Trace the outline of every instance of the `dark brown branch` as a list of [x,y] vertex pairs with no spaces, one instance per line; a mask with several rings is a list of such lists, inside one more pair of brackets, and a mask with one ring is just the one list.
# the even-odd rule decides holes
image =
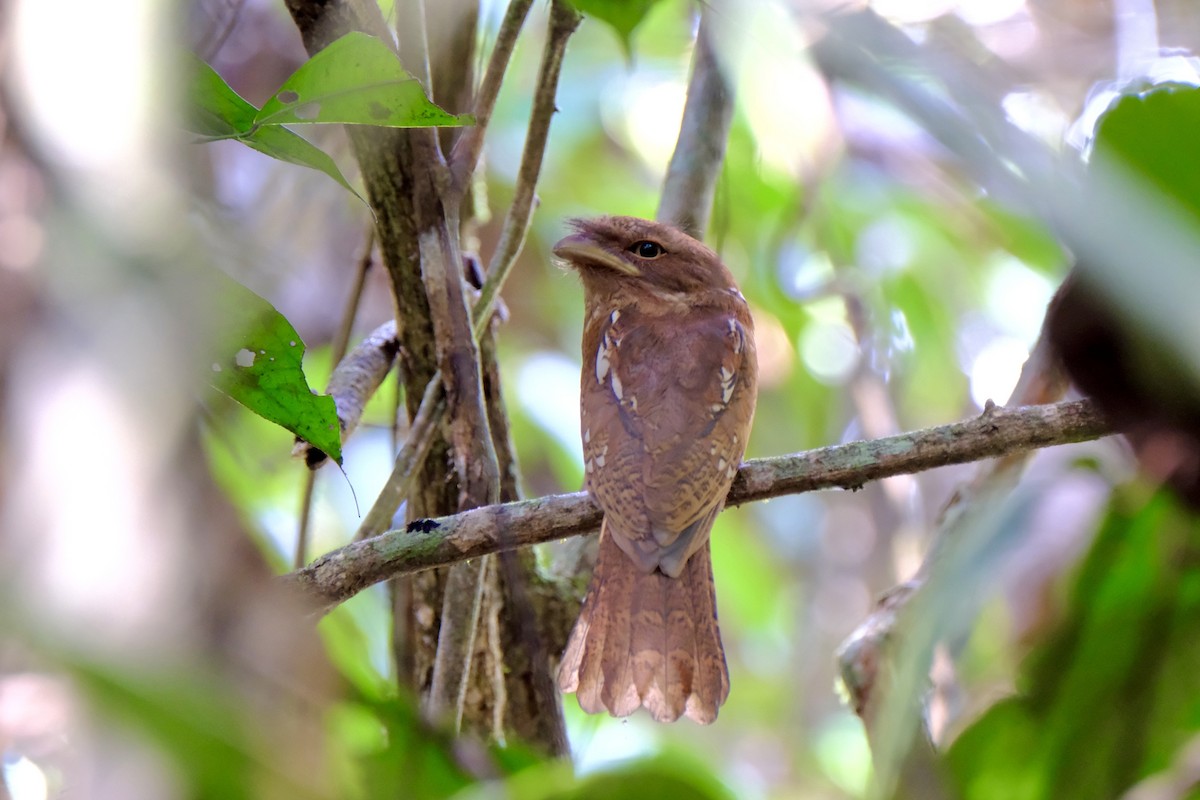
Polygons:
[[[502,240],[490,264],[486,281],[472,309],[475,339],[482,335],[490,318],[492,304],[523,243],[532,207],[534,192],[554,108],[554,100],[567,40],[579,22],[578,15],[560,2],[552,6],[551,27],[538,80],[533,111],[518,181],[518,192],[505,224]],[[385,529],[396,506],[386,510],[393,501],[397,504],[406,497],[412,476],[419,468],[428,448],[421,438],[414,439],[416,425],[396,461],[396,466],[384,490],[390,497],[377,514],[374,508],[362,524],[356,538],[361,539],[376,535]],[[439,372],[426,389],[417,416],[436,428],[445,410],[445,396]]]
[[[965,421],[871,441],[855,442],[774,458],[752,460],[742,465],[726,503],[733,506],[788,494],[832,488],[857,489],[871,480],[985,459],[1036,448],[1091,440],[1113,433],[1112,428],[1089,401],[1076,401],[1012,409],[997,408]],[[321,608],[332,607],[374,583],[396,575],[412,573],[496,552],[502,548],[525,546],[588,533],[598,529],[601,513],[584,492],[484,507],[435,520],[417,521],[411,531],[394,531],[329,552],[305,568],[284,577],[306,591]]]

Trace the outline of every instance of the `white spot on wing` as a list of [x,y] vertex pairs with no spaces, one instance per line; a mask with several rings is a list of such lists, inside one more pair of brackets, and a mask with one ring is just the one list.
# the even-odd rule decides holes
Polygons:
[[722,367],[720,371],[721,395],[722,403],[727,405],[730,402],[736,382],[736,376],[732,370]]
[[606,339],[600,346],[597,351],[595,370],[596,378],[598,383],[602,383],[609,372],[610,368],[610,363],[609,352]]
[[618,376],[614,370],[611,374],[611,383],[613,392],[619,402],[623,397],[623,386]]

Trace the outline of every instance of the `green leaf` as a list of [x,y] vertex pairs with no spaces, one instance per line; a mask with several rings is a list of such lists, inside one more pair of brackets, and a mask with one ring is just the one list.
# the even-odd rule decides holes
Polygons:
[[[452,736],[430,726],[420,717],[413,702],[405,698],[394,697],[380,700],[360,699],[360,707],[371,714],[384,733],[380,747],[362,755],[359,761],[368,798],[401,797],[411,800],[437,800],[454,795],[472,784],[473,780],[456,758],[456,744]],[[478,756],[486,764],[486,754],[480,749],[470,755]],[[469,751],[472,745],[462,745],[462,752]]]
[[457,126],[474,124],[472,115],[452,115],[432,103],[417,80],[404,70],[393,51],[380,40],[360,32],[352,32],[338,39],[316,54],[292,75],[258,113],[254,123],[259,126],[296,123],[336,123],[402,127]]
[[299,135],[283,127],[266,127],[240,139],[251,148],[282,161],[314,169],[324,173],[332,178],[365,203],[365,199],[353,188],[342,174],[331,157]]
[[1066,619],[1051,637],[1030,655],[1023,667],[1022,693],[993,707],[957,739],[945,757],[949,773],[965,800],[1044,800],[1067,797],[1083,800],[1119,797],[1134,783],[1169,766],[1179,748],[1200,731],[1200,569],[1200,526],[1163,491],[1145,503],[1128,491],[1115,495],[1115,502],[1074,586]]
[[361,200],[364,199],[351,186],[330,156],[294,132],[281,127],[255,128],[256,108],[237,94],[210,66],[196,59],[190,91],[191,107],[190,127],[195,132],[214,139],[236,139],[256,150],[279,160],[317,170],[331,177]]
[[1116,101],[1098,122],[1092,158],[1102,160],[1117,158],[1200,220],[1200,141],[1196,138],[1200,127],[1200,87],[1176,84],[1164,84],[1143,93],[1127,95]]
[[233,90],[215,70],[199,59],[193,59],[192,81],[189,89],[190,107],[189,126],[194,132],[216,138],[241,137],[252,128],[257,109]]
[[587,16],[597,19],[607,24],[617,33],[627,57],[632,57],[632,33],[644,19],[651,8],[659,0],[570,0],[571,4],[580,12]]
[[224,316],[221,329],[226,332],[221,348],[222,357],[212,365],[212,385],[259,415],[287,429],[341,463],[341,433],[333,398],[327,395],[316,395],[309,387],[302,368],[302,358],[306,348],[292,325],[267,302],[236,282],[223,277],[221,306]]

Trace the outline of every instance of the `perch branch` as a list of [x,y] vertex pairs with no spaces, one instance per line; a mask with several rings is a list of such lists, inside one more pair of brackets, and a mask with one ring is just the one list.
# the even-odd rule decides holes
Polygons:
[[[1012,409],[996,408],[966,421],[875,440],[855,442],[774,458],[752,460],[742,465],[726,500],[729,507],[785,495],[830,488],[856,489],[872,480],[949,465],[967,463],[1031,449],[1092,440],[1115,432],[1090,401],[1076,401]],[[332,551],[303,569],[284,576],[324,608],[333,607],[368,586],[395,575],[411,573],[486,555],[504,548],[519,547],[592,532],[599,527],[601,513],[585,493],[573,493],[479,508],[436,520],[419,520],[410,525],[411,531],[397,530]]]

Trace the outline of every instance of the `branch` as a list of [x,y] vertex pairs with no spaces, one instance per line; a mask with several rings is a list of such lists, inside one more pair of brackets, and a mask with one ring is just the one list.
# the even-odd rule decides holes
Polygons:
[[533,0],[512,0],[507,9],[490,56],[488,66],[478,92],[474,107],[475,125],[467,130],[454,146],[449,160],[452,180],[451,191],[455,196],[462,196],[479,160],[487,128],[517,39]]
[[579,24],[581,17],[565,0],[553,0],[551,7],[549,30],[537,81],[530,121],[512,203],[504,224],[500,239],[489,263],[487,276],[472,314],[475,334],[478,338],[488,323],[497,294],[521,251],[528,231],[538,181],[552,116],[556,110],[555,101],[558,83],[568,40]]
[[355,534],[355,540],[364,540],[377,535],[387,529],[401,502],[408,497],[419,468],[430,450],[446,409],[444,385],[439,371],[434,375],[426,389],[418,411],[410,426],[408,436],[396,457],[391,475]]
[[[917,574],[884,594],[873,611],[840,645],[837,652],[839,673],[855,712],[863,719],[869,740],[874,744],[877,736],[879,705],[883,696],[876,690],[881,666],[887,663],[887,648],[904,607],[924,584],[933,566],[958,530],[964,516],[980,505],[980,498],[1010,491],[1022,475],[1030,455],[1029,451],[1013,451],[981,467],[973,479],[957,488],[939,514],[937,529]],[[1064,395],[1067,385],[1043,322],[1043,328],[1007,403],[1013,407],[1055,402]]]
[[733,94],[717,62],[711,38],[711,10],[705,5],[702,15],[693,56],[693,65],[680,132],[668,169],[656,218],[660,221],[674,224],[693,237],[703,238],[712,208],[715,189],[723,161],[733,109]]
[[[1012,409],[996,408],[966,421],[870,441],[853,442],[775,458],[753,460],[742,464],[726,502],[728,507],[784,495],[831,488],[856,489],[873,480],[1049,446],[1087,441],[1115,432],[1089,400],[1055,404]],[[436,520],[417,520],[405,531],[397,530],[332,551],[303,569],[283,576],[310,596],[322,608],[331,608],[372,584],[391,577],[454,563],[507,549],[590,533],[600,526],[601,512],[584,492],[483,507]]]
[[[579,23],[579,16],[562,2],[552,4],[550,30],[539,75],[531,119],[517,184],[517,191],[481,292],[471,311],[474,335],[477,340],[486,328],[498,292],[521,249],[528,227],[534,194],[553,112],[557,85],[567,40]],[[427,386],[408,441],[397,456],[393,472],[368,516],[360,526],[356,539],[370,538],[385,530],[399,503],[407,496],[412,480],[428,451],[428,445],[446,409],[444,386],[439,372]],[[427,422],[418,438],[417,419]]]

